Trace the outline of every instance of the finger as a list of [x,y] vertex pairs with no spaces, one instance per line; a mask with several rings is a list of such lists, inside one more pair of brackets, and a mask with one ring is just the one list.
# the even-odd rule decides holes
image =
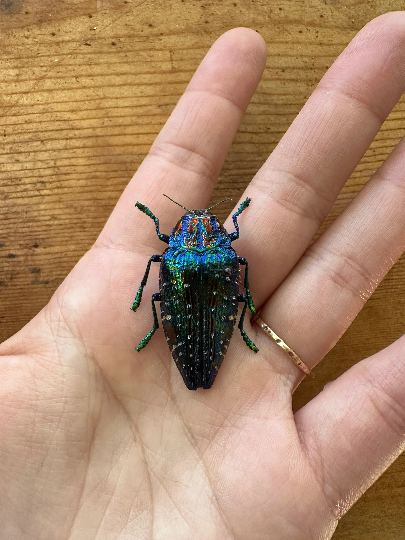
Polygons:
[[[143,239],[133,233],[148,219],[133,208],[137,200],[150,207],[157,217],[162,216],[161,227],[174,227],[173,218],[179,215],[179,208],[162,196],[164,192],[188,208],[202,208],[207,204],[233,138],[244,113],[261,77],[266,61],[266,49],[264,41],[255,31],[244,28],[237,28],[222,35],[214,44],[202,62],[166,124],[154,142],[148,155],[123,193],[98,240],[98,245],[118,245],[130,250]],[[150,226],[150,233],[145,236],[145,243],[150,246],[154,229]]]
[[[306,252],[296,267],[264,306],[261,316],[266,323],[289,344],[308,366],[313,368],[334,345],[351,323],[382,279],[405,249],[405,178],[403,172],[405,168],[405,140],[403,139],[388,159],[351,204],[315,243]],[[297,376],[301,373],[293,366]]]
[[[405,13],[390,13],[373,20],[359,33],[331,67],[274,151],[248,187],[245,194],[253,199],[248,212],[241,216],[241,238],[238,249],[251,265],[250,280],[254,300],[259,305],[269,296],[294,267],[328,213],[336,197],[377,133],[382,123],[405,89],[404,53],[405,49]],[[270,272],[262,272],[262,268],[270,268]],[[231,226],[229,219],[226,226]]]
[[295,414],[296,422],[302,443],[309,460],[321,483],[332,507],[340,517],[381,474],[405,448],[405,338],[403,337],[386,349],[354,366],[343,375],[326,387],[317,397]]

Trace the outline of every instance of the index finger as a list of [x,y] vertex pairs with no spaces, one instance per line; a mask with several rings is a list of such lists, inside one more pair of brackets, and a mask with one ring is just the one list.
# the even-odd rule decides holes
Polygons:
[[213,45],[203,60],[167,122],[153,144],[149,153],[123,193],[96,243],[99,246],[118,246],[132,251],[142,240],[149,246],[157,243],[153,227],[141,238],[133,233],[147,218],[133,208],[137,199],[152,209],[157,216],[165,214],[171,217],[171,225],[179,209],[161,195],[166,193],[188,208],[203,208],[208,202],[226,156],[242,117],[259,82],[266,63],[266,47],[264,41],[255,31],[245,28],[237,28],[224,33]]

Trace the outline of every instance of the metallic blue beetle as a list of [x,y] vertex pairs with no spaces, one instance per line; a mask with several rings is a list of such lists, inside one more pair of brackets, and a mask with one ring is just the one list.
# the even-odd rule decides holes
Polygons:
[[[135,311],[139,307],[152,262],[160,262],[160,292],[152,295],[152,308],[154,320],[153,328],[138,345],[137,352],[145,347],[159,326],[155,305],[156,300],[160,302],[163,327],[171,353],[188,389],[195,390],[199,387],[210,389],[226,353],[236,320],[238,309],[238,302],[243,302],[244,306],[238,326],[245,342],[252,351],[257,352],[257,348],[244,331],[243,324],[247,306],[253,314],[255,309],[249,289],[248,276],[248,263],[244,258],[238,257],[230,243],[240,237],[237,217],[249,204],[251,199],[247,198],[232,217],[236,231],[229,234],[215,216],[208,213],[212,206],[206,210],[188,210],[182,206],[187,212],[178,222],[169,237],[159,232],[159,220],[147,207],[137,201],[135,206],[155,221],[158,238],[170,245],[161,255],[153,255],[148,262],[145,273],[131,309]],[[247,294],[239,294],[239,265],[245,265],[244,287]]]

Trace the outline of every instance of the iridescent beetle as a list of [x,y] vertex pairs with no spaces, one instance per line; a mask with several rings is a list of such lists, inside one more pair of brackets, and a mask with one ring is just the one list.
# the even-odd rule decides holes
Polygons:
[[[154,220],[158,237],[170,246],[160,255],[154,255],[149,259],[145,273],[131,309],[135,312],[140,304],[152,262],[160,262],[160,292],[152,295],[152,308],[154,320],[154,326],[137,347],[138,352],[146,346],[159,326],[155,305],[155,302],[160,301],[163,329],[173,358],[188,389],[195,390],[199,387],[210,389],[224,357],[232,335],[238,312],[238,302],[243,302],[244,306],[238,326],[245,342],[252,351],[257,352],[257,348],[244,331],[243,324],[247,306],[253,314],[255,309],[249,288],[248,275],[248,263],[244,258],[238,257],[230,243],[239,238],[239,230],[237,218],[249,205],[251,199],[247,198],[232,217],[236,231],[229,234],[215,216],[208,213],[215,205],[205,210],[189,210],[167,197],[188,212],[178,221],[170,236],[159,232],[159,220],[147,207],[137,201],[135,206]],[[239,265],[245,265],[244,287],[247,294],[239,294]]]

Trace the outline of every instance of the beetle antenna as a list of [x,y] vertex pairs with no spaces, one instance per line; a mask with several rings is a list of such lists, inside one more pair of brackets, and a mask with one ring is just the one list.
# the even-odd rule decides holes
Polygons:
[[224,202],[228,201],[232,201],[232,198],[227,198],[213,205],[205,210],[205,212],[209,211],[209,210],[218,205]]
[[181,207],[187,211],[188,212],[193,213],[193,212],[185,207],[179,203],[175,201],[169,197],[165,194],[162,195],[166,197],[170,200],[177,205]]

